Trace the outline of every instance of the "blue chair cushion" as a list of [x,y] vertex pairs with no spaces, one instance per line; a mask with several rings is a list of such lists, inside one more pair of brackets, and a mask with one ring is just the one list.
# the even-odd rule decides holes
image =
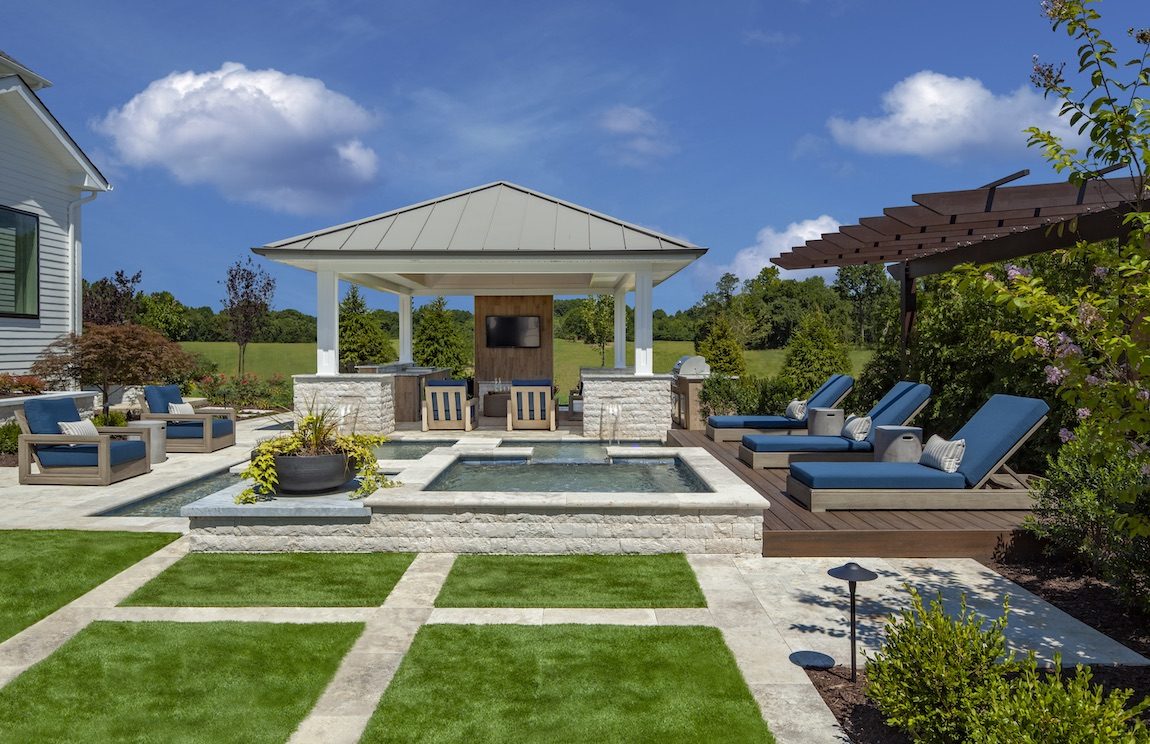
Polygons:
[[425,381],[428,387],[457,387],[461,386],[466,387],[468,381],[464,380],[444,379],[434,379]]
[[913,414],[930,398],[932,391],[929,385],[904,381],[900,381],[867,413],[872,419],[872,426],[866,440],[873,442],[878,426],[898,426],[905,425]]
[[157,386],[151,385],[144,388],[145,398],[150,412],[156,414],[169,414],[169,403],[183,403],[183,398],[178,385]]
[[831,377],[807,399],[808,408],[821,407],[832,407],[848,394],[854,385],[853,377],[843,374],[838,374]]
[[80,421],[80,416],[73,398],[45,398],[40,397],[24,402],[24,411],[30,432],[34,434],[61,434],[58,423],[62,421]]
[[553,382],[549,379],[513,379],[511,383],[512,386],[545,386],[551,389]]
[[741,445],[754,452],[873,452],[873,444],[866,440],[858,441],[839,436],[785,436],[763,435],[746,435],[742,438]]
[[810,462],[791,464],[790,474],[798,481],[814,489],[964,489],[967,483],[960,473],[948,473],[915,463],[893,462],[863,462],[859,463],[841,462]]
[[[201,438],[203,434],[203,424],[199,421],[180,421],[178,422],[168,422],[166,429],[168,439],[186,439]],[[215,418],[211,420],[213,438],[223,437],[233,432],[233,424],[230,419]]]
[[784,416],[766,415],[733,415],[729,416],[712,416],[707,419],[707,423],[714,428],[720,429],[729,428],[774,429],[787,429],[806,428],[806,420],[791,420]]
[[[45,468],[58,467],[96,467],[98,463],[98,444],[82,444],[73,446],[63,445],[37,446],[36,453],[39,460]],[[110,445],[110,461],[113,466],[141,459],[146,456],[145,442],[138,440],[111,440]]]
[[951,439],[966,439],[966,449],[958,471],[972,487],[978,484],[994,467],[1049,411],[1049,407],[1042,399],[996,394],[989,399]]

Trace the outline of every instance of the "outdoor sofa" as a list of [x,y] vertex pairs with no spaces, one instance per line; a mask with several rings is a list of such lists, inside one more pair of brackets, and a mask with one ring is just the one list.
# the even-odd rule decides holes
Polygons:
[[172,404],[187,405],[184,401],[178,385],[149,385],[144,388],[147,410],[141,414],[141,420],[166,420],[166,448],[168,452],[178,452],[209,453],[235,444],[236,410],[229,408],[202,408],[192,413],[171,413]]
[[900,380],[866,415],[871,418],[870,431],[864,439],[858,440],[841,434],[828,436],[805,435],[784,437],[759,434],[743,436],[738,455],[741,460],[754,468],[786,468],[793,462],[810,461],[867,461],[873,459],[875,438],[879,426],[901,426],[909,424],[925,407],[931,395],[931,388],[925,384]]
[[949,472],[919,463],[897,462],[799,462],[791,466],[787,482],[787,493],[813,511],[885,509],[1029,509],[1034,504],[1027,477],[1018,474],[1005,465],[1009,459],[1045,421],[1050,406],[1038,399],[998,394],[991,397],[954,436],[953,440],[965,440],[966,448],[956,472]]
[[[807,434],[807,416],[797,419],[793,419],[780,415],[730,415],[728,416],[711,416],[707,419],[706,436],[717,442],[738,442],[747,434],[783,435]],[[851,376],[843,374],[830,376],[807,400],[807,411],[814,407],[832,408],[837,407],[853,388],[854,381]]]
[[518,379],[511,382],[507,413],[507,432],[518,429],[541,430],[557,430],[557,402],[552,381],[547,379]]
[[468,398],[467,380],[442,380],[430,379],[425,382],[424,397],[421,406],[422,431],[435,430],[456,430],[471,431],[476,425],[478,399],[473,397]]
[[[18,436],[18,479],[20,484],[71,485],[105,485],[150,472],[150,437],[147,429],[128,427],[96,427],[97,436],[61,434],[60,422],[79,422],[81,417],[72,398],[35,398],[24,403],[23,410],[15,413],[22,433]],[[139,439],[114,439],[114,435],[135,436]]]

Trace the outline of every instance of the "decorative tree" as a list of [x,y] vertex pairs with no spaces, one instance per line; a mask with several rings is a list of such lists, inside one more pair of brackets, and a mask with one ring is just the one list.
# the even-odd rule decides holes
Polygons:
[[170,340],[177,341],[183,340],[189,329],[189,322],[187,310],[170,292],[164,291],[150,294],[141,294],[139,298],[140,312],[138,318],[139,323],[157,330]]
[[806,396],[813,392],[831,375],[851,372],[852,368],[848,354],[827,324],[823,315],[817,312],[808,316],[800,325],[787,346],[784,361],[777,378],[790,386],[795,396]]
[[610,295],[597,295],[581,299],[578,312],[582,322],[577,326],[578,339],[586,343],[597,347],[600,354],[600,366],[606,366],[606,360],[605,351],[608,341],[612,340],[614,335],[614,298]]
[[275,288],[275,280],[248,257],[244,260],[239,260],[228,268],[225,282],[227,295],[224,300],[224,309],[228,316],[228,325],[231,336],[238,346],[237,375],[242,377],[244,373],[246,347],[257,334],[269,311]]
[[[839,294],[853,306],[858,332],[858,343],[866,345],[868,325],[873,328],[875,307],[883,293],[892,291],[895,283],[888,275],[882,263],[875,263],[840,267],[837,272],[834,285]],[[875,341],[875,334],[872,330],[871,341]]]
[[99,388],[103,397],[103,414],[108,414],[110,394],[115,387],[169,382],[186,376],[195,365],[195,360],[178,345],[151,328],[129,324],[88,326],[82,335],[70,334],[60,338],[47,347],[32,367],[33,373],[57,385],[68,386],[75,384]]
[[366,302],[354,283],[340,305],[339,323],[340,369],[344,372],[354,372],[355,365],[391,362],[397,359],[395,349],[380,323],[368,310]]
[[441,296],[413,313],[413,359],[419,365],[423,366],[449,368],[455,376],[462,375],[471,364],[472,341],[466,336],[447,308],[445,298]]
[[95,325],[114,325],[134,322],[140,310],[137,286],[141,282],[142,273],[138,271],[129,277],[123,270],[117,270],[111,278],[102,278],[91,284],[84,283],[82,295],[82,310],[84,323]]
[[706,333],[695,345],[696,352],[707,360],[713,374],[725,376],[741,376],[746,374],[746,366],[743,347],[739,344],[725,315],[719,314],[712,320]]

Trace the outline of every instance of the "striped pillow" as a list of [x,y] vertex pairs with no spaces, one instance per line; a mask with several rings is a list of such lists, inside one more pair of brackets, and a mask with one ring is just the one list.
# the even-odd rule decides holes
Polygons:
[[100,435],[94,423],[88,419],[77,421],[71,421],[59,422],[58,425],[62,434],[74,436],[87,436],[94,437]]
[[869,416],[850,416],[847,420],[840,433],[843,438],[850,439],[856,441],[862,441],[866,439],[872,427],[872,418]]
[[791,400],[785,411],[786,418],[798,421],[806,418],[807,412],[807,402],[803,400]]
[[192,404],[188,403],[168,403],[168,414],[195,414],[195,410]]
[[932,435],[925,446],[919,461],[920,464],[950,473],[957,472],[965,451],[966,444],[964,439],[949,441],[937,435]]

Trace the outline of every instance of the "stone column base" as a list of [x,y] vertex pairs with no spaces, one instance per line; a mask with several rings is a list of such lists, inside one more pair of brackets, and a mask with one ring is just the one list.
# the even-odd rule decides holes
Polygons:
[[309,411],[329,410],[340,418],[342,431],[366,434],[389,434],[395,430],[394,376],[390,375],[372,374],[342,374],[329,376],[309,375],[293,375],[294,389],[294,411],[297,418]]

